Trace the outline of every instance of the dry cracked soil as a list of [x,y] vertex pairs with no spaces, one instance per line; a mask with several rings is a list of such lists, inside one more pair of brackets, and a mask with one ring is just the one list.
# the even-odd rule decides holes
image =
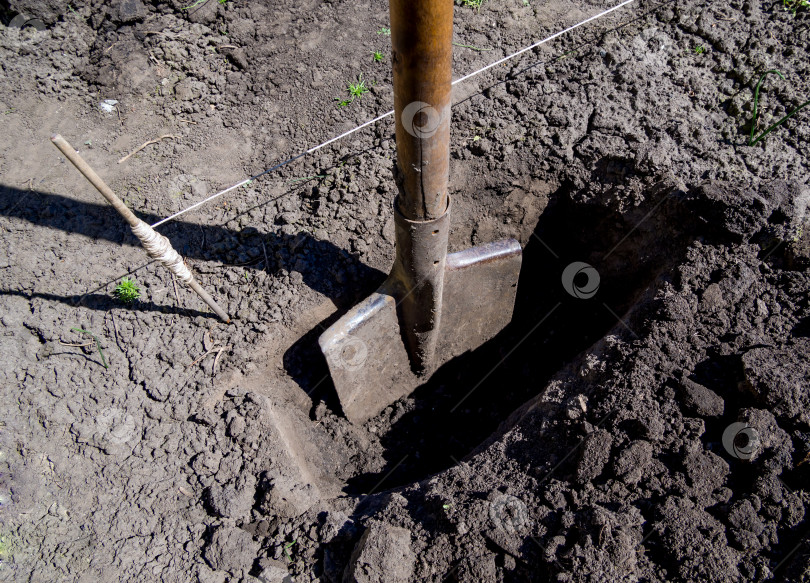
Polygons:
[[[226,325],[163,268],[149,260],[125,224],[48,141],[61,133],[139,217],[152,223],[380,115],[393,107],[388,9],[384,0],[6,0],[0,3],[0,484],[0,579],[5,581],[328,582],[810,582],[810,108],[800,110],[751,147],[748,142],[810,99],[810,8],[777,0],[638,0],[455,86],[451,141],[452,251],[512,236],[525,247],[513,323],[485,345],[444,365],[423,386],[360,426],[346,421],[316,340],[322,331],[380,284],[393,261],[394,129],[388,117],[159,226],[233,321]],[[605,0],[489,0],[455,7],[454,77],[458,78],[616,5]],[[123,277],[134,278],[141,298],[126,305],[112,293]],[[344,107],[347,85],[362,75],[370,91]]]

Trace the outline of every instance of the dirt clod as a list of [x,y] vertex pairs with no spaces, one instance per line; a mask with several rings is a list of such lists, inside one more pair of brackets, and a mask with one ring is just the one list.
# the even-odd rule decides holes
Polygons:
[[[345,581],[602,581],[804,583],[809,580],[810,478],[810,194],[808,109],[802,110],[751,148],[748,141],[810,96],[808,12],[765,1],[630,4],[454,86],[450,162],[451,252],[512,236],[525,248],[513,321],[497,338],[440,368],[423,386],[359,426],[344,417],[316,340],[322,331],[379,285],[394,262],[395,126],[389,116],[159,226],[202,284],[235,319],[225,326],[161,267],[149,263],[129,230],[47,140],[50,133],[64,134],[135,213],[151,224],[392,109],[388,2],[218,0],[12,0],[0,4],[0,130],[9,138],[0,147],[0,579],[38,581],[290,582]],[[602,3],[508,1],[455,7],[453,69],[455,79],[604,10]],[[598,277],[598,291],[586,300],[561,275],[573,263],[586,263]],[[136,280],[142,297],[124,306],[111,293],[124,276]],[[343,108],[346,84],[362,73],[372,90]],[[762,72],[774,69],[760,89],[757,121],[753,120],[754,90]],[[72,328],[86,329],[100,340],[84,345]]]
[[389,525],[379,521],[373,520],[367,526],[366,530],[358,542],[353,553],[344,580],[347,583],[405,583],[412,580],[415,557],[411,547],[411,534],[409,530]]

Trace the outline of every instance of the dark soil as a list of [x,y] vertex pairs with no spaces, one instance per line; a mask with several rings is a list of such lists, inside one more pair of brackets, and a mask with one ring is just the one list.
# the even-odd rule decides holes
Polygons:
[[[0,337],[2,408],[0,443],[0,579],[12,581],[386,581],[543,581],[810,582],[810,173],[810,107],[750,147],[754,87],[768,69],[760,95],[758,134],[810,96],[810,10],[785,11],[781,2],[637,2],[455,87],[451,147],[452,251],[512,236],[525,246],[513,323],[486,345],[443,366],[427,383],[360,427],[345,420],[316,340],[322,331],[381,283],[393,259],[394,135],[390,117],[159,227],[234,321],[226,325],[144,253],[119,217],[49,143],[50,134],[61,133],[141,218],[152,223],[393,108],[386,2],[209,0],[191,8],[181,0],[9,1],[0,8],[3,24],[19,13],[41,20],[44,30],[0,26],[0,122],[6,139],[0,147]],[[491,0],[478,9],[456,6],[454,76],[459,77],[613,6],[604,2]],[[574,262],[586,262],[599,277],[598,293],[585,300],[574,296],[590,282],[584,272],[564,286],[563,271]],[[114,299],[113,288],[127,274],[141,287],[141,298],[128,306]],[[337,104],[361,73],[371,91],[346,107]],[[146,141],[169,135],[122,163],[117,161]],[[118,100],[110,113],[99,108],[108,99]]]

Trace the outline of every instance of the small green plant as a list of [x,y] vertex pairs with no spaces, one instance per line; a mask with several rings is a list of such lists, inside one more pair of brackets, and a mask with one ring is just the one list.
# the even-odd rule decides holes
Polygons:
[[8,560],[11,554],[10,551],[10,546],[5,536],[0,536],[0,567]]
[[284,548],[284,552],[289,562],[293,562],[293,558],[289,550],[290,549],[296,544],[297,540],[293,540],[292,542],[285,544]]
[[577,52],[580,49],[573,49],[571,50],[566,52],[561,55],[555,59],[555,61],[559,61],[564,59]]
[[103,353],[100,343],[99,339],[93,333],[80,328],[71,328],[71,330],[79,333],[91,336],[96,343],[96,347],[100,355],[104,368],[108,369],[109,367]]
[[339,106],[342,107],[349,105],[356,99],[361,98],[364,94],[369,92],[361,73],[358,77],[356,83],[349,82],[347,89],[350,95],[349,100],[343,100],[339,98],[335,98],[339,102]]
[[116,298],[125,303],[131,303],[140,298],[140,289],[133,280],[124,277],[114,290]]
[[754,106],[753,115],[751,123],[751,131],[748,145],[752,146],[762,139],[779,126],[799,111],[810,104],[810,100],[805,102],[795,108],[786,115],[763,131],[760,135],[755,138],[754,136],[757,126],[757,122],[759,99],[759,92],[762,84],[766,76],[773,73],[777,74],[780,78],[785,79],[779,70],[769,70],[762,74],[756,86],[754,96]]
[[389,36],[391,35],[391,31],[389,27],[381,27],[377,32],[378,35]]
[[227,4],[228,0],[218,0],[218,3],[222,5],[223,5]]
[[806,9],[810,7],[810,0],[783,0],[783,6],[784,10],[789,11],[793,14],[794,18],[796,15],[798,10],[802,8]]
[[383,60],[384,56],[382,52],[380,51],[376,51],[376,50],[372,52],[374,61],[376,62],[380,62]]
[[181,10],[189,10],[197,7],[203,4],[209,0],[196,0],[195,2],[185,7],[182,7]]
[[480,9],[483,4],[484,0],[456,0],[456,3],[462,6],[469,7],[476,9],[476,11],[480,12]]
[[703,46],[699,45],[694,48],[693,51],[696,55],[700,55],[704,53],[705,53],[705,49]]

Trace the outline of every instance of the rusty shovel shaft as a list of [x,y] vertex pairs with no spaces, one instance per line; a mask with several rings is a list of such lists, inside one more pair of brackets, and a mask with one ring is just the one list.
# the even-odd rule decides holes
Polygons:
[[519,241],[502,240],[447,255],[452,202],[448,194],[450,128],[453,0],[389,0],[390,7],[397,155],[394,173],[399,193],[394,208],[396,254],[390,275],[375,292],[344,314],[319,337],[319,344],[325,357],[345,415],[354,423],[362,423],[419,386],[436,368],[494,338],[511,321],[522,256]]
[[395,203],[396,260],[389,278],[398,299],[399,315],[414,371],[420,375],[430,374],[434,368],[436,347],[441,321],[443,283],[449,233],[449,146],[451,109],[453,0],[390,0],[391,30],[397,153],[395,173],[399,195]]
[[390,0],[391,35],[398,172],[397,180],[400,192],[399,210],[408,220],[429,220],[439,218],[447,208],[447,193],[449,170],[449,152],[452,76],[453,0]]

